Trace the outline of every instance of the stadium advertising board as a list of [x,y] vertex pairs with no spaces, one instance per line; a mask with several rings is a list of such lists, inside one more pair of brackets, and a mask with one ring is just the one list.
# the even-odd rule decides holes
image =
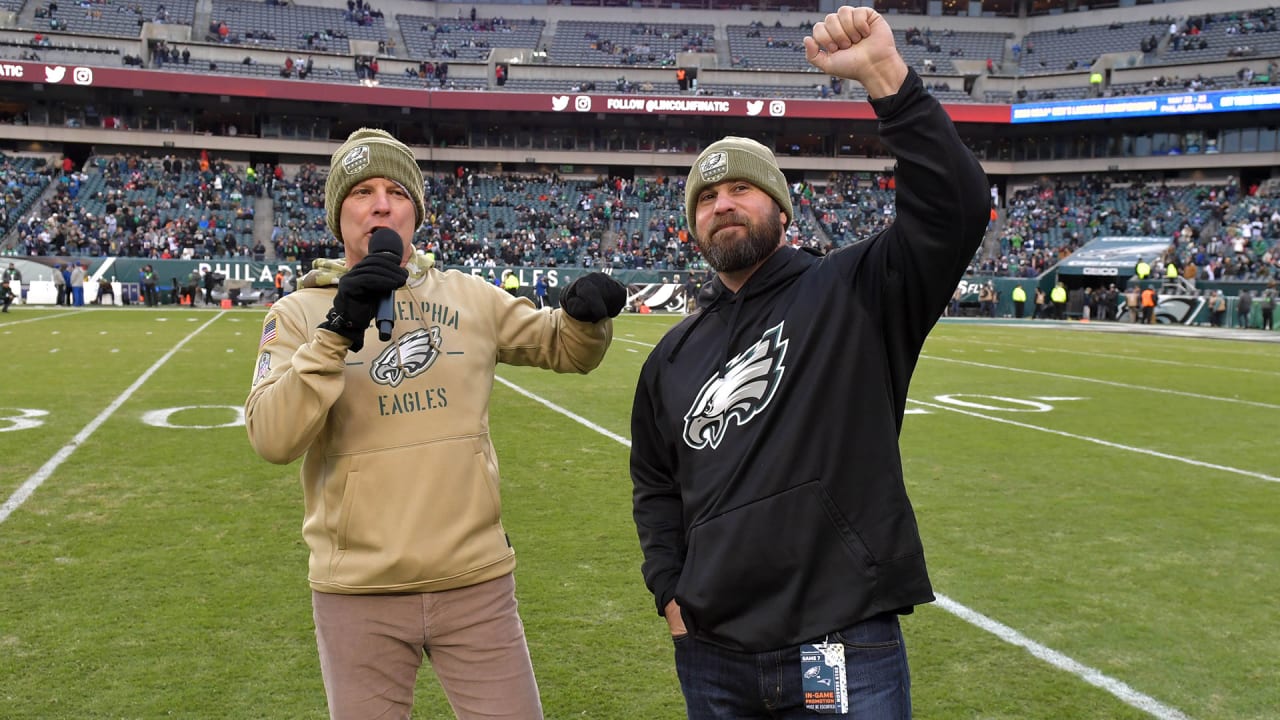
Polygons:
[[1275,109],[1280,108],[1280,88],[1266,88],[1173,94],[1154,96],[1130,96],[1081,100],[1019,104],[1011,107],[1011,123],[1053,122],[1155,116],[1163,116]]
[[[304,81],[208,74],[193,83],[191,74],[149,70],[78,66],[18,61],[0,61],[0,81],[215,95],[450,110],[499,111],[580,114],[685,115],[700,116],[862,120],[876,119],[869,103],[838,100],[763,99],[742,97],[585,94],[455,91],[423,88],[377,87],[318,81]],[[950,104],[944,107],[955,122],[1007,124],[1011,115],[1008,105]]]

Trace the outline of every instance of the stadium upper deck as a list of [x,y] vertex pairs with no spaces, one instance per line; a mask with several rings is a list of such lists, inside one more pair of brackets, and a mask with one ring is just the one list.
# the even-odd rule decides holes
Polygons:
[[[841,170],[882,171],[891,161],[874,140],[874,122],[859,89],[808,70],[796,43],[821,12],[761,4],[731,9],[652,8],[648,2],[517,5],[391,1],[347,6],[346,0],[312,0],[302,4],[229,0],[109,0],[57,8],[55,0],[6,0],[0,28],[0,80],[7,81],[0,120],[0,148],[86,157],[91,149],[166,147],[213,150],[287,164],[324,156],[351,128],[370,123],[394,129],[433,163],[503,164],[509,170],[572,166],[577,173],[614,174],[619,167],[640,175],[679,171],[698,147],[727,132],[757,137],[776,149],[785,170],[801,178]],[[991,175],[1002,179],[1051,173],[1144,170],[1180,175],[1237,176],[1245,183],[1264,178],[1279,164],[1274,109],[1018,123],[1008,105],[1034,119],[1054,111],[1035,102],[1264,88],[1274,84],[1280,48],[1274,10],[1251,0],[1223,0],[1206,16],[1203,3],[1179,2],[1068,12],[1062,3],[947,2],[876,4],[890,16],[902,52],[948,108]]]

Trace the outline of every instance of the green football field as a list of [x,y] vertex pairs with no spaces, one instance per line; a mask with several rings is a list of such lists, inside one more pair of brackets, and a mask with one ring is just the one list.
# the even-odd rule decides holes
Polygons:
[[[1280,344],[1226,339],[1097,331],[1101,326],[942,322],[930,336],[916,374],[902,438],[907,484],[918,515],[938,601],[904,618],[917,719],[1275,719],[1280,709]],[[248,446],[240,409],[253,374],[262,310],[16,308],[0,319],[5,361],[0,397],[0,718],[327,718],[312,632],[297,467],[269,465]],[[518,595],[548,718],[683,718],[669,638],[641,579],[627,468],[630,401],[641,362],[675,317],[621,317],[603,367],[585,377],[503,366],[493,393],[492,424],[502,468],[505,523],[519,556]],[[452,717],[429,670],[423,670],[415,718]]]

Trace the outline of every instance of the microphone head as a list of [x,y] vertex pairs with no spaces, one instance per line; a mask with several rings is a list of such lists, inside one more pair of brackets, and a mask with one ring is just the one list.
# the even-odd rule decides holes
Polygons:
[[403,255],[404,247],[403,241],[396,231],[389,228],[380,228],[372,234],[368,249],[368,254],[385,253],[391,253],[398,258]]

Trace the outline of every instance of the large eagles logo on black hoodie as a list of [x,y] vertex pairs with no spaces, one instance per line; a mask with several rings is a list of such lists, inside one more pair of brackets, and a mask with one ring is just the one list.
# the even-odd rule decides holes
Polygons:
[[709,379],[702,387],[685,418],[684,440],[693,449],[716,448],[725,437],[731,419],[739,426],[743,426],[767,407],[785,372],[784,360],[788,341],[782,338],[783,322],[763,333],[761,339],[728,362],[720,373]]

